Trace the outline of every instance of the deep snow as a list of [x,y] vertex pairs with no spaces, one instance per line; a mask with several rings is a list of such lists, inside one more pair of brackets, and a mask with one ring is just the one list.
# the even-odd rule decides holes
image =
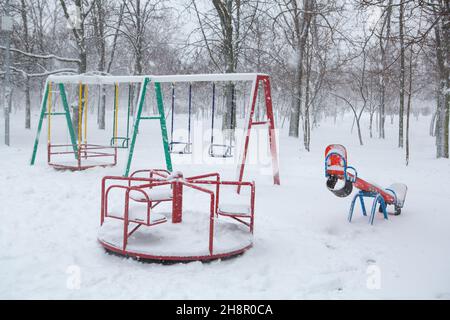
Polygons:
[[[272,186],[271,176],[253,166],[246,173],[246,178],[256,180],[256,207],[254,247],[243,255],[234,259],[203,264],[199,262],[173,265],[146,264],[106,254],[96,240],[100,217],[100,179],[105,175],[122,175],[126,154],[121,150],[118,166],[113,168],[96,168],[81,172],[59,172],[47,167],[45,157],[46,128],[44,124],[37,162],[33,168],[29,164],[37,119],[33,114],[33,130],[22,130],[23,114],[13,115],[11,148],[0,146],[0,298],[88,298],[213,299],[217,298],[238,299],[353,298],[450,298],[450,217],[449,213],[450,201],[450,160],[435,160],[434,139],[428,136],[429,118],[411,119],[411,163],[405,168],[403,150],[396,148],[396,125],[387,124],[387,140],[369,139],[367,131],[363,132],[365,145],[359,147],[355,131],[350,135],[351,117],[338,118],[336,125],[331,118],[312,131],[311,153],[300,150],[301,139],[288,138],[285,130],[281,130],[279,141],[280,145],[281,186]],[[373,226],[368,225],[368,218],[362,217],[358,207],[351,224],[346,221],[351,198],[337,198],[326,189],[323,169],[323,150],[329,143],[340,143],[346,145],[350,164],[356,167],[360,176],[385,187],[396,181],[408,184],[408,193],[402,215],[385,221],[378,214]],[[146,123],[140,133],[134,168],[163,167],[163,160],[158,125]],[[186,174],[219,171],[227,178],[233,178],[236,169],[232,165],[196,164],[178,164],[174,156],[175,167]],[[196,207],[194,202],[185,202],[185,210],[208,210]],[[80,277],[79,287],[75,277],[78,273]],[[91,128],[91,135],[100,133]],[[63,143],[67,135],[61,134]]]

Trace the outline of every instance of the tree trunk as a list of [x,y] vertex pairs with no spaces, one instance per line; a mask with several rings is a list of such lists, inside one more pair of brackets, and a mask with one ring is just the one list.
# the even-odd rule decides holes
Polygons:
[[[79,74],[86,73],[87,67],[87,62],[86,43],[85,34],[84,23],[86,16],[83,9],[83,0],[75,0],[75,5],[79,10],[80,15],[76,22],[77,24],[72,26],[72,32],[76,42],[78,50],[78,54],[80,62],[78,66],[78,70]],[[79,115],[78,104],[75,106],[73,106],[73,112],[72,121],[76,137],[78,138],[78,134],[79,130],[78,126],[79,122]],[[72,21],[67,8],[66,1],[64,0],[59,0],[64,13],[65,17],[68,21]],[[85,94],[84,91],[84,87],[83,85],[81,97],[78,97],[83,99]]]
[[381,56],[382,68],[380,78],[381,76],[381,91],[380,95],[381,99],[380,101],[379,120],[379,137],[383,140],[385,137],[385,115],[386,89],[388,78],[387,69],[388,63],[387,59],[388,59],[390,31],[391,16],[392,10],[392,0],[389,0],[386,10],[386,15],[385,19],[386,29],[385,41],[383,43],[383,32],[380,40]]
[[[437,104],[436,111],[435,137],[436,153],[436,157],[439,158],[443,157],[443,120],[444,119],[443,114],[443,103],[442,94],[438,93],[438,95],[436,100]],[[440,86],[439,89],[441,89]]]
[[27,76],[25,80],[25,107],[26,105],[25,112],[25,127],[26,129],[30,129],[31,127],[31,106],[30,87],[30,80],[28,76]]
[[299,125],[301,109],[302,83],[303,72],[302,69],[303,68],[302,63],[302,55],[299,51],[299,56],[295,72],[294,89],[293,87],[292,97],[290,117],[289,128],[289,136],[295,137],[299,137]]
[[[237,63],[235,53],[235,41],[238,39],[234,39],[233,19],[233,0],[227,0],[223,1],[219,0],[213,0],[213,4],[216,10],[220,20],[221,29],[223,37],[223,58],[225,69],[225,73],[234,73],[236,69]],[[222,119],[222,130],[228,131],[230,140],[234,135],[234,128],[236,123],[235,86],[233,82],[227,82],[225,85],[225,105],[226,109]],[[239,20],[239,9],[237,6],[237,14],[236,19]],[[236,28],[239,24],[238,20],[235,24]]]
[[[25,69],[26,73],[25,80],[25,128],[30,130],[31,126],[31,109],[30,88],[30,80],[28,74],[30,70],[29,66],[28,57],[27,59]],[[28,10],[27,5],[25,0],[21,0],[21,15],[23,26],[23,39],[24,47],[26,52],[31,52],[30,47],[29,35],[28,30]]]
[[435,26],[436,55],[439,81],[438,92],[437,125],[436,143],[437,153],[436,152],[437,158],[449,158],[449,142],[450,98],[450,38],[450,4],[444,1],[440,3],[440,10],[437,14],[440,20]]
[[359,142],[362,147],[363,144],[362,135],[361,131],[360,122],[360,118],[355,116],[356,120],[358,135]]
[[310,150],[310,114],[309,110],[310,106],[310,85],[311,73],[312,55],[310,55],[309,45],[306,51],[306,63],[307,61],[306,70],[306,80],[305,101],[304,124],[304,144],[305,150],[309,152]]
[[408,166],[410,157],[409,129],[410,119],[411,102],[412,96],[412,70],[413,72],[412,65],[413,54],[412,49],[410,50],[409,73],[408,97],[406,116],[406,138],[405,145],[406,143],[405,152],[405,156],[406,166]]
[[399,18],[399,27],[400,49],[400,96],[399,119],[399,127],[398,146],[403,149],[403,144],[404,140],[403,135],[404,130],[403,126],[404,114],[404,109],[405,87],[405,56],[404,33],[404,2],[401,0],[399,10],[400,11]]
[[430,123],[429,131],[429,135],[432,137],[435,137],[436,131],[436,125],[437,111],[434,111]]
[[[105,25],[105,11],[104,7],[105,5],[102,0],[96,0],[94,8],[95,8],[96,18],[94,19],[96,23],[95,27],[97,51],[99,55],[98,67],[97,68],[99,72],[104,72],[106,68],[106,48],[104,27]],[[98,120],[98,125],[99,129],[105,129],[106,94],[104,86],[101,86],[101,94],[99,107]]]
[[297,43],[296,48],[297,58],[294,83],[295,89],[292,96],[292,105],[290,117],[289,136],[299,137],[299,124],[301,111],[302,99],[303,68],[303,59],[305,50],[306,40],[308,35],[312,13],[310,12],[312,1],[310,0],[304,0],[303,11],[302,9],[303,14],[300,14],[300,11],[297,7],[296,1],[292,2],[294,14],[294,26],[296,42]]
[[442,41],[444,53],[444,68],[441,75],[445,86],[443,93],[444,93],[444,104],[445,102],[444,111],[444,146],[443,155],[445,158],[449,158],[449,136],[450,114],[450,3],[447,1],[443,1],[441,5],[443,6],[442,23],[442,35],[443,33]]

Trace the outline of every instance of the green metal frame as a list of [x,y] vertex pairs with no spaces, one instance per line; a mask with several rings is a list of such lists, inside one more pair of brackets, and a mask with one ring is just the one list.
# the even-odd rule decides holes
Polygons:
[[70,109],[67,100],[64,84],[60,83],[59,86],[61,99],[62,101],[63,107],[65,111],[65,117],[67,122],[70,138],[71,138],[72,146],[75,156],[76,159],[78,159],[78,149],[77,140],[74,128],[73,129],[72,120],[70,114]]
[[160,114],[160,124],[163,144],[165,156],[167,170],[171,172],[173,171],[170,151],[169,148],[169,144],[165,115],[163,101],[161,86],[159,82],[155,82],[155,89],[157,102],[158,110]]
[[171,157],[169,150],[169,147],[167,131],[161,87],[160,83],[155,82],[155,87],[156,99],[159,116],[142,116],[142,112],[145,100],[145,97],[148,83],[151,81],[147,76],[142,83],[141,91],[136,116],[134,124],[133,134],[131,140],[127,162],[124,175],[126,178],[129,174],[132,160],[137,136],[139,130],[140,120],[159,120],[161,129],[162,139],[164,150],[167,171],[173,171]]
[[[52,116],[61,115],[65,115],[74,153],[76,160],[78,156],[78,148],[70,114],[70,110],[67,101],[64,84],[60,83],[59,85],[60,95],[62,102],[64,112],[59,112],[51,113]],[[49,83],[46,83],[45,90],[41,105],[41,110],[34,144],[33,149],[30,165],[34,165],[35,163],[36,157],[43,120],[48,113],[46,111],[47,107],[47,103],[49,91]]]
[[[130,169],[134,151],[137,135],[139,131],[139,125],[141,120],[159,120],[161,129],[162,139],[167,170],[172,171],[173,170],[172,166],[171,155],[169,151],[169,143],[164,108],[162,92],[160,83],[155,82],[155,89],[157,106],[159,114],[158,116],[142,116],[142,112],[146,95],[148,83],[152,81],[147,76],[142,83],[141,91],[139,100],[137,113],[130,145],[126,167],[124,176],[128,176]],[[70,137],[75,157],[76,160],[78,156],[78,146],[74,128],[72,124],[69,105],[68,104],[64,84],[60,83],[59,88],[64,112],[55,112],[50,115],[64,115],[66,119]],[[49,92],[49,84],[46,82],[46,87],[42,101],[40,115],[30,165],[34,165],[36,157],[43,120],[48,113],[46,111]]]

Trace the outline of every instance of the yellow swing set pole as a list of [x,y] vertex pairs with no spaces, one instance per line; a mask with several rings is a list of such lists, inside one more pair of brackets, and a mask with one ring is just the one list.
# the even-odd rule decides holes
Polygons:
[[84,95],[85,96],[84,103],[84,144],[87,145],[87,120],[88,112],[87,114],[88,104],[88,86],[89,85],[85,84]]
[[48,96],[47,115],[47,123],[48,121],[47,130],[47,135],[48,133],[47,140],[49,146],[51,142],[51,121],[52,103],[52,84],[49,80],[48,87]]
[[118,83],[115,83],[115,101],[114,124],[114,134],[113,132],[114,137],[115,145],[117,144],[118,124],[118,117],[119,97],[119,87]]
[[81,125],[82,121],[82,103],[83,96],[82,98],[83,92],[83,86],[81,82],[79,84],[79,91],[78,110],[78,147],[80,147],[82,139],[81,135],[82,133],[82,129]]

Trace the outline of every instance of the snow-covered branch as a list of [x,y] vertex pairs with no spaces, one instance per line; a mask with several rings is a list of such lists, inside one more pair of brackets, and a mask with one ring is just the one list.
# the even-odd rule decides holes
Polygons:
[[[15,72],[19,73],[25,78],[48,77],[47,76],[54,74],[63,73],[72,73],[76,74],[77,73],[77,69],[69,68],[65,68],[49,71],[48,71],[41,73],[28,73],[21,69],[16,68],[12,66],[11,65],[10,69]],[[0,72],[0,76],[1,74],[2,76],[7,72]]]
[[[53,54],[43,55],[26,52],[15,48],[10,48],[10,51],[14,52],[30,57],[38,59],[54,59],[59,61],[66,62],[80,63],[80,59],[61,57]],[[6,50],[6,47],[0,45],[0,49],[5,50]]]

